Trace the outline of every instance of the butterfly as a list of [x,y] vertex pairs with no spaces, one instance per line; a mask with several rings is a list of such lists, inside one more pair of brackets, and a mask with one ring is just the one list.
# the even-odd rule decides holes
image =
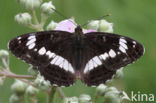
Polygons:
[[88,86],[97,86],[100,84],[104,83],[108,80],[111,79],[118,69],[134,62],[143,55],[144,51],[144,47],[137,41],[127,37],[111,33],[99,32],[95,32],[83,33],[81,27],[77,26],[74,33],[63,31],[56,30],[48,31],[37,32],[21,35],[13,39],[9,43],[9,48],[12,53],[17,57],[23,60],[27,63],[33,65],[41,74],[45,79],[50,81],[53,86],[70,86],[74,84],[77,79],[79,79]]

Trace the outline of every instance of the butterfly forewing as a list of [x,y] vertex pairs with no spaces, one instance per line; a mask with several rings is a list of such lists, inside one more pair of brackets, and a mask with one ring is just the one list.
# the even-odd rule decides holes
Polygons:
[[53,84],[55,85],[62,86],[69,86],[74,83],[75,79],[75,77],[74,73],[75,73],[72,63],[72,57],[70,56],[71,52],[72,51],[70,47],[72,46],[72,38],[73,34],[67,32],[59,31],[47,31],[43,32],[40,32],[25,34],[18,37],[10,41],[9,46],[9,48],[14,55],[30,64],[31,64],[35,67],[37,67],[41,74],[42,75]]
[[89,33],[85,34],[84,40],[87,46],[85,50],[84,51],[84,56],[86,57],[86,61],[85,66],[83,69],[82,77],[82,81],[86,83],[89,86],[94,85],[98,85],[105,82],[107,80],[112,78],[112,77],[116,72],[116,70],[129,64],[135,61],[141,56],[143,55],[144,49],[142,45],[136,41],[127,37],[122,36],[114,34],[109,33],[97,32],[91,32],[93,33]]

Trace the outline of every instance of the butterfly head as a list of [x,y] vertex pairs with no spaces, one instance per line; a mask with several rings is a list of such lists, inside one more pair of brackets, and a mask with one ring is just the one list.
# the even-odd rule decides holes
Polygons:
[[75,29],[75,34],[78,35],[82,35],[83,33],[82,34],[82,29],[80,25],[78,25]]

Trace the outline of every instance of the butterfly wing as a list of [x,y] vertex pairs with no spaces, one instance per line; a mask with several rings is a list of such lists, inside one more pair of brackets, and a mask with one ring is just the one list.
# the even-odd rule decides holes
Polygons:
[[47,31],[43,32],[38,32],[26,34],[20,36],[16,38],[15,38],[9,42],[9,48],[14,55],[28,63],[34,65],[32,66],[37,67],[41,74],[42,75],[54,85],[63,86],[69,86],[75,82],[75,77],[74,73],[75,73],[71,62],[72,62],[73,57],[69,56],[72,52],[72,48],[71,48],[73,40],[72,38],[73,34],[68,32],[60,31]]
[[85,56],[85,63],[84,61],[85,66],[83,66],[81,76],[82,81],[89,86],[94,85],[98,85],[105,82],[107,80],[112,78],[112,77],[116,72],[116,70],[129,64],[135,61],[141,56],[143,55],[144,49],[142,45],[136,41],[131,39],[130,38],[114,34],[109,33],[97,32],[91,32],[93,33],[88,33],[84,35],[84,39],[85,43],[83,44],[87,45],[84,50],[83,53],[84,58]]

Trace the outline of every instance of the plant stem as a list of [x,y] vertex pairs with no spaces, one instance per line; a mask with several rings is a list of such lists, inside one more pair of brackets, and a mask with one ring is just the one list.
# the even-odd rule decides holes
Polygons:
[[9,73],[2,71],[0,71],[0,76],[9,77],[10,78],[14,78],[27,79],[35,79],[36,77],[35,76],[23,75],[17,75],[13,73]]
[[39,25],[38,19],[36,15],[36,11],[35,10],[31,10],[33,11],[30,11],[30,13],[32,16],[33,23],[37,25],[38,23]]
[[[7,62],[6,59],[2,58],[2,62],[5,68],[9,70],[9,66],[8,66],[9,65],[9,61]],[[10,60],[8,59],[8,60]]]
[[66,97],[64,93],[60,87],[57,87],[57,91],[61,99],[67,98]]
[[41,19],[40,24],[42,27],[42,29],[44,25],[48,17],[48,16],[43,13],[41,15]]
[[56,91],[56,87],[52,87],[50,91],[47,96],[47,103],[54,103],[54,99]]
[[97,103],[96,102],[98,98],[99,97],[97,93],[96,92],[94,99],[93,98],[93,103]]

